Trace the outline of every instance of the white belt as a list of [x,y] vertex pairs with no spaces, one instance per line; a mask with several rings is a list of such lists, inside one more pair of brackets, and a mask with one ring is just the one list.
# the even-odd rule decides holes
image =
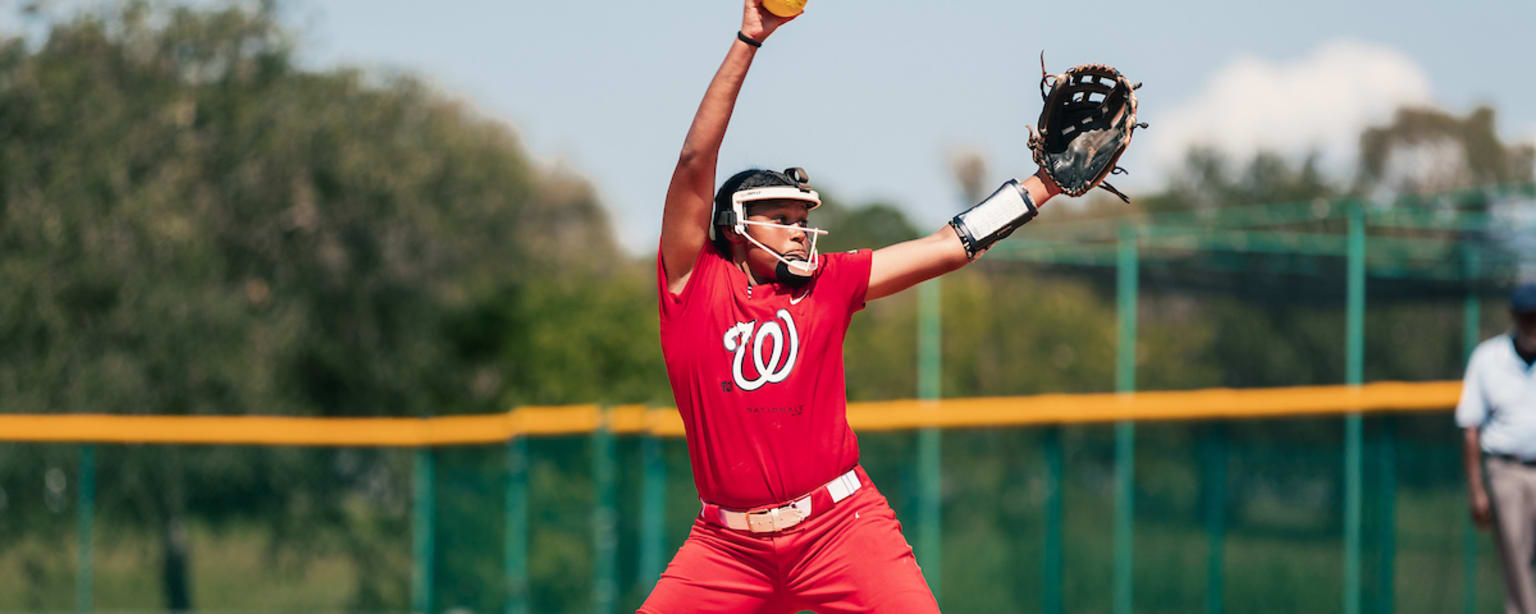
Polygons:
[[[769,509],[746,512],[731,511],[721,508],[719,512],[721,524],[730,529],[748,531],[755,533],[767,533],[780,531],[793,527],[809,517],[812,512],[812,495],[808,494],[786,505]],[[862,486],[855,470],[851,470],[826,483],[823,487],[828,491],[833,504],[843,500]]]

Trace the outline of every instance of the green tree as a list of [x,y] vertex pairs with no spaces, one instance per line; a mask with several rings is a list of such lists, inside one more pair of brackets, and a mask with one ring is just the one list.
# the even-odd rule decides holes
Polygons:
[[[508,398],[572,398],[555,392],[578,374],[528,381],[498,376],[505,354],[501,342],[537,325],[540,316],[517,305],[551,308],[538,280],[591,274],[620,257],[601,209],[583,181],[537,170],[507,126],[479,117],[406,76],[302,70],[271,5],[206,10],[132,3],[113,13],[56,19],[38,45],[16,37],[0,41],[0,287],[0,411],[207,414],[425,415],[500,410]],[[354,502],[386,522],[379,534],[402,535],[408,466],[369,453],[161,449],[108,449],[102,462],[102,508],[160,535],[164,607],[181,611],[195,605],[188,578],[187,519],[258,518],[275,524],[273,538],[293,547],[322,547],[316,536],[366,524]],[[344,543],[361,566],[354,607],[402,607],[403,568],[369,552],[378,545],[349,537]],[[21,454],[0,468],[6,482],[30,483],[46,466]],[[5,522],[0,543],[20,539],[16,523]],[[613,358],[628,370],[648,359]]]
[[1463,119],[1438,109],[1407,107],[1398,110],[1390,124],[1369,128],[1360,135],[1359,189],[1383,188],[1406,192],[1440,192],[1452,189],[1517,182],[1531,182],[1536,171],[1536,145],[1506,143],[1497,135],[1495,110],[1485,106],[1472,111]]

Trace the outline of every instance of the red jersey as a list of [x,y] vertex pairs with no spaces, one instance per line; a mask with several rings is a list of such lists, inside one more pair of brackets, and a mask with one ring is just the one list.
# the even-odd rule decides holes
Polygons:
[[657,267],[662,349],[677,407],[684,423],[695,484],[701,499],[724,507],[746,509],[784,501],[810,492],[858,463],[857,438],[847,423],[843,342],[852,314],[864,307],[872,256],[870,250],[822,255],[811,280],[797,289],[774,283],[751,286],[747,274],[706,243],[681,294],[670,293],[660,258]]

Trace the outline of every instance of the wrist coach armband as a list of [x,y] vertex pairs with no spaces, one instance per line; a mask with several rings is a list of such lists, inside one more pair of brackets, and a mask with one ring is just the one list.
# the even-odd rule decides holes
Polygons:
[[1010,179],[991,195],[978,204],[955,216],[950,222],[962,242],[968,257],[972,259],[1035,217],[1038,211],[1025,189],[1015,180]]

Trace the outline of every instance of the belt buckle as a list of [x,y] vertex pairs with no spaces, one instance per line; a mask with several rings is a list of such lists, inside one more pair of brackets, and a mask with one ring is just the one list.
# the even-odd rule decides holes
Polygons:
[[781,531],[792,527],[804,520],[805,514],[799,509],[790,504],[785,506],[747,514],[747,523],[750,531],[757,533],[765,533]]

